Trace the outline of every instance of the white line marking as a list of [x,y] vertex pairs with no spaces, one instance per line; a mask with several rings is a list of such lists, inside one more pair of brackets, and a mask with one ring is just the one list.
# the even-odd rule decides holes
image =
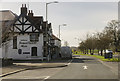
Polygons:
[[85,66],[82,67],[85,69],[85,70],[89,68],[86,67],[89,67],[85,65]]
[[34,78],[30,76],[22,76],[14,77],[16,76],[10,77],[11,76],[7,77],[3,77],[2,79],[43,79],[44,80],[49,78],[51,76],[36,76],[38,77],[34,76]]
[[71,64],[72,60],[69,60],[71,61],[67,64]]
[[70,60],[70,62],[66,64],[67,66],[71,64],[72,60]]
[[51,76],[47,76],[43,79],[45,80],[49,78]]
[[70,63],[66,64],[68,65],[72,64]]

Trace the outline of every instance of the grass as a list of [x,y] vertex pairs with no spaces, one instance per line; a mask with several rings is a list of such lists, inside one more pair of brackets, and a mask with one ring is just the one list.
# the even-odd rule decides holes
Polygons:
[[117,58],[105,59],[104,56],[96,55],[84,54],[82,54],[78,52],[77,54],[72,53],[75,55],[82,55],[94,57],[99,59],[103,61],[110,62],[120,62],[120,59]]
[[[98,54],[98,50],[96,49],[95,48],[94,53],[97,54]],[[119,52],[114,52],[112,53],[116,55],[120,54]],[[75,52],[81,53],[83,52],[79,51],[81,50]],[[90,53],[90,49],[89,51],[88,49],[88,53]],[[94,50],[91,50],[92,53],[93,51]],[[73,50],[73,52],[74,52],[74,51]]]

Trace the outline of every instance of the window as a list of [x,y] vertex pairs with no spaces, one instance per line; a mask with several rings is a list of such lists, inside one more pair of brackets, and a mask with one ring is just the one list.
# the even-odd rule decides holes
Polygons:
[[13,49],[17,49],[17,36],[14,36],[13,39]]
[[35,42],[39,41],[39,35],[37,34],[30,34],[30,41]]

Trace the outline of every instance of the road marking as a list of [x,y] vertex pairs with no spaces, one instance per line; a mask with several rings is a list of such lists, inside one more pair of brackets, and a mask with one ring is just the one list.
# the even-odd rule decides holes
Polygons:
[[85,69],[85,70],[89,68],[86,67],[89,67],[85,65],[85,66],[82,67]]
[[47,76],[43,79],[45,80],[49,78],[51,76]]
[[71,61],[67,64],[70,65],[72,61],[73,60],[69,60]]
[[65,64],[67,66],[71,64],[72,60],[67,61],[70,62]]
[[72,60],[70,60],[69,63],[68,63],[64,65],[68,65],[67,66],[71,64]]
[[[11,76],[8,76],[8,77],[3,77],[2,79],[44,79],[45,80],[48,79],[50,76],[33,76],[31,77],[31,76],[18,76],[16,77],[16,76],[13,76],[11,77]],[[34,78],[33,77],[34,77]]]

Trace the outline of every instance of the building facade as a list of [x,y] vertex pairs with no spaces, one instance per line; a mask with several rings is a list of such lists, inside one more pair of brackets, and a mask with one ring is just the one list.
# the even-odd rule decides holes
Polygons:
[[8,30],[9,32],[10,27],[14,26],[13,25],[14,20],[17,18],[17,15],[12,12],[13,11],[7,10],[2,10],[4,11],[0,11],[0,58],[8,58],[8,53],[7,55],[8,51],[8,47],[9,49],[8,44],[8,43],[10,39],[11,35],[10,37]]
[[52,44],[53,42],[52,49],[52,54],[51,54],[53,59],[58,58],[62,57],[61,56],[61,49],[60,51],[61,45],[61,40],[54,35],[52,35]]
[[2,54],[3,54],[3,57],[6,57],[19,60],[23,60],[36,59],[41,59],[41,60],[45,59],[49,60],[53,58],[51,58],[53,52],[52,51],[54,43],[52,43],[52,36],[53,38],[51,23],[46,22],[48,21],[43,21],[43,17],[41,16],[34,16],[34,14],[32,10],[28,12],[26,11],[28,11],[26,5],[27,4],[23,5],[22,5],[21,9],[19,10],[21,10],[21,14],[15,19],[11,27],[9,27],[9,35],[11,36],[11,40],[8,41],[3,44],[4,49],[5,48]]

